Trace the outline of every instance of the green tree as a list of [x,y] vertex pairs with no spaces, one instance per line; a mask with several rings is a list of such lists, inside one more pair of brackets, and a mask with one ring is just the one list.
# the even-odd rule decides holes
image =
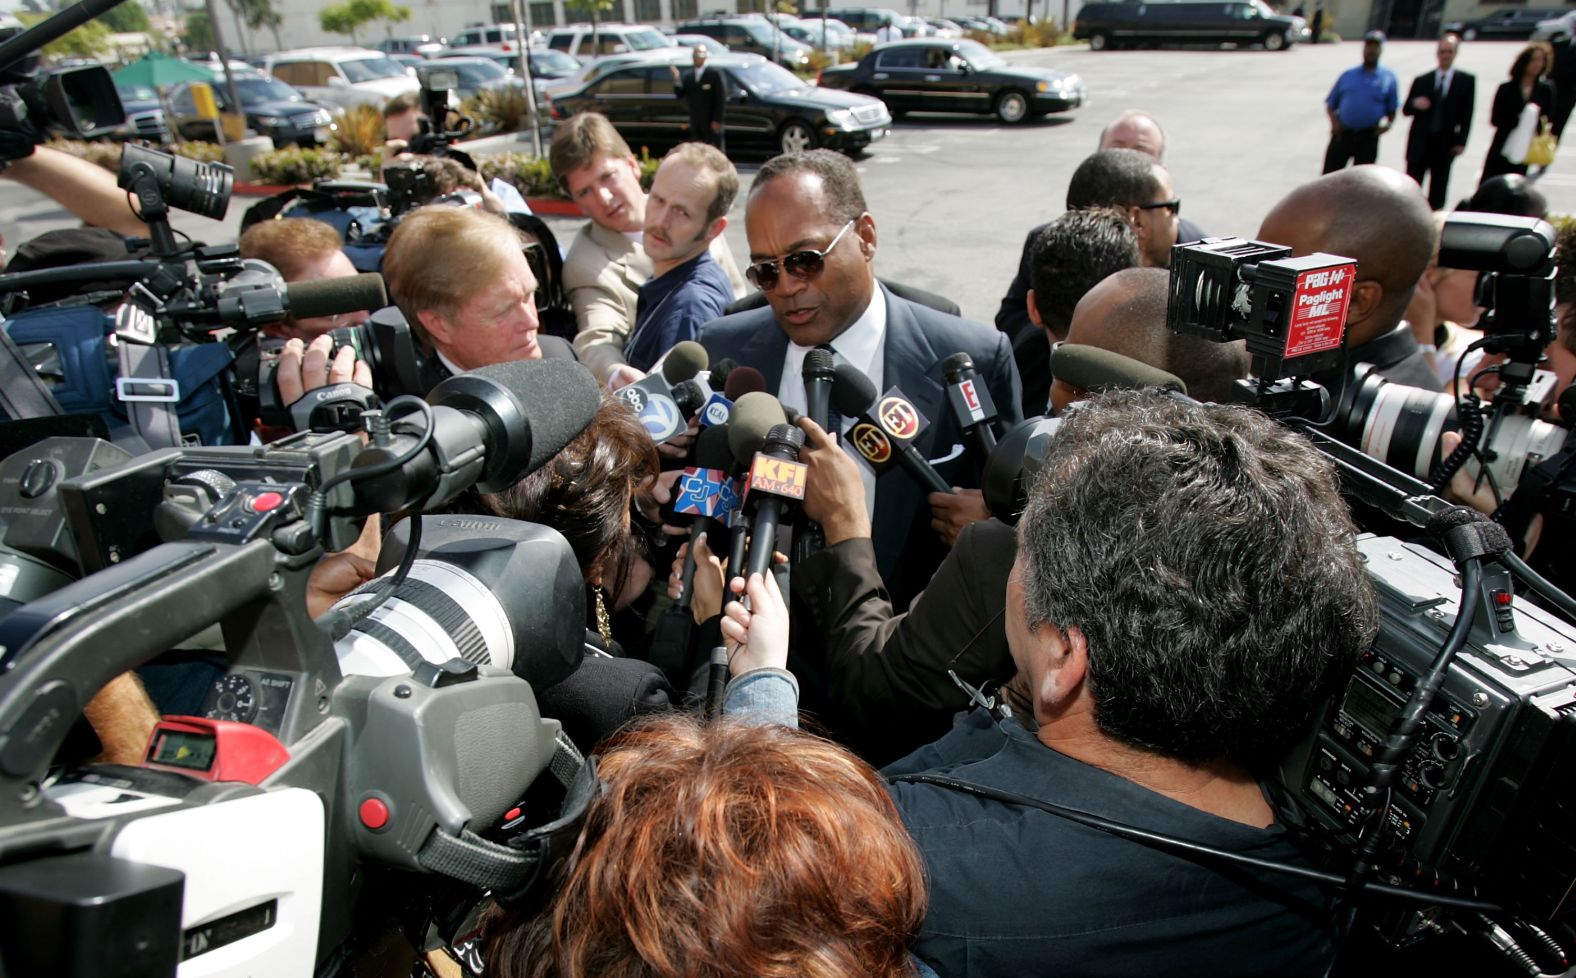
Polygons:
[[566,6],[579,10],[585,11],[589,16],[592,28],[592,52],[597,51],[599,46],[598,35],[598,15],[609,12],[613,9],[614,0],[565,0]]
[[146,9],[136,0],[126,0],[124,2],[102,14],[98,19],[107,25],[111,31],[119,33],[146,32],[151,31],[151,24]]
[[[100,58],[109,55],[113,50],[108,38],[111,31],[101,20],[91,20],[43,47],[41,54],[51,58]],[[44,14],[19,12],[18,19],[29,28],[47,18]]]
[[323,8],[318,15],[322,29],[331,33],[348,34],[354,43],[359,44],[358,31],[363,25],[376,20],[383,20],[391,24],[409,19],[411,13],[408,7],[394,5],[390,0],[346,0],[346,2]]
[[271,0],[235,0],[236,7],[247,26],[253,30],[267,28],[272,33],[276,48],[283,50],[284,46],[280,32],[282,17],[274,7]]
[[206,51],[216,49],[218,44],[206,10],[196,10],[187,14],[183,42],[189,51]]

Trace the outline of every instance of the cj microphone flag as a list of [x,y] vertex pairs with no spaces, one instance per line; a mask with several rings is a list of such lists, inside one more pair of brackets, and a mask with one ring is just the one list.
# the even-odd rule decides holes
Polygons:
[[738,504],[738,498],[733,481],[724,470],[693,467],[684,469],[678,484],[678,492],[673,505],[674,512],[725,521]]
[[858,422],[849,430],[848,439],[858,453],[880,473],[895,462],[900,447],[912,443],[928,426],[929,422],[895,385],[877,400],[869,419]]

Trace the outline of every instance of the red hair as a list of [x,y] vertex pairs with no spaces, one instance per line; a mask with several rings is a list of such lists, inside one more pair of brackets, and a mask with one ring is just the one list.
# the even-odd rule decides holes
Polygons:
[[522,922],[503,912],[489,920],[486,938],[487,973],[497,978],[891,978],[915,974],[907,949],[923,918],[926,904],[922,862],[875,770],[839,745],[791,728],[724,720],[705,725],[675,713],[630,727],[610,741],[599,764],[605,790],[594,802],[554,903],[534,921]]

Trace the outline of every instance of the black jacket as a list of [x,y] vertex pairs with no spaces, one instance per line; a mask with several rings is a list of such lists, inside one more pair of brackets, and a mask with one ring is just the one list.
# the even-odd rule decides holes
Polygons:
[[692,67],[680,69],[679,79],[674,86],[675,94],[688,104],[692,138],[703,138],[702,134],[709,132],[712,122],[722,122],[726,104],[726,81],[721,72],[709,64],[702,71],[698,80]]
[[[1409,158],[1425,153],[1436,112],[1442,111],[1442,133],[1448,133],[1450,146],[1465,146],[1468,140],[1475,104],[1475,77],[1469,73],[1453,69],[1449,87],[1445,95],[1441,110],[1435,92],[1436,71],[1425,72],[1414,78],[1402,108],[1403,114],[1415,117],[1408,136],[1407,154]],[[1428,98],[1431,104],[1429,109],[1420,111],[1413,109],[1413,101],[1420,97]]]
[[[945,399],[941,362],[955,352],[969,353],[997,408],[1001,425],[1012,425],[1021,420],[1019,379],[1005,338],[989,328],[906,301],[886,291],[887,315],[883,368],[884,387],[899,387],[929,423],[913,444],[951,485],[975,487],[979,462],[964,448],[967,442]],[[896,466],[878,477],[873,522],[873,542],[881,573],[900,609],[927,583],[947,551],[930,526],[930,511],[923,489]],[[701,327],[699,338],[713,362],[725,357],[760,370],[771,393],[779,390],[788,340],[769,307],[717,319]]]

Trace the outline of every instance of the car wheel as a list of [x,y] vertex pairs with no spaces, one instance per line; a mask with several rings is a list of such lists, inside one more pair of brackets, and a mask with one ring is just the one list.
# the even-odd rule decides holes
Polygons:
[[1286,34],[1282,33],[1271,32],[1265,35],[1262,41],[1264,49],[1271,52],[1283,50],[1288,46]]
[[790,121],[784,125],[779,134],[779,145],[782,153],[807,151],[816,147],[816,138],[812,129],[804,123],[799,121]]
[[1104,32],[1096,32],[1089,37],[1089,46],[1091,51],[1100,51],[1109,49],[1111,47],[1109,35]]
[[1476,40],[1478,36],[1478,31],[1474,28],[1467,28],[1462,33],[1463,40],[1470,41]]
[[1009,90],[1001,93],[997,98],[995,106],[995,113],[1002,122],[1011,124],[1018,123],[1027,117],[1029,106],[1028,100],[1022,92]]

